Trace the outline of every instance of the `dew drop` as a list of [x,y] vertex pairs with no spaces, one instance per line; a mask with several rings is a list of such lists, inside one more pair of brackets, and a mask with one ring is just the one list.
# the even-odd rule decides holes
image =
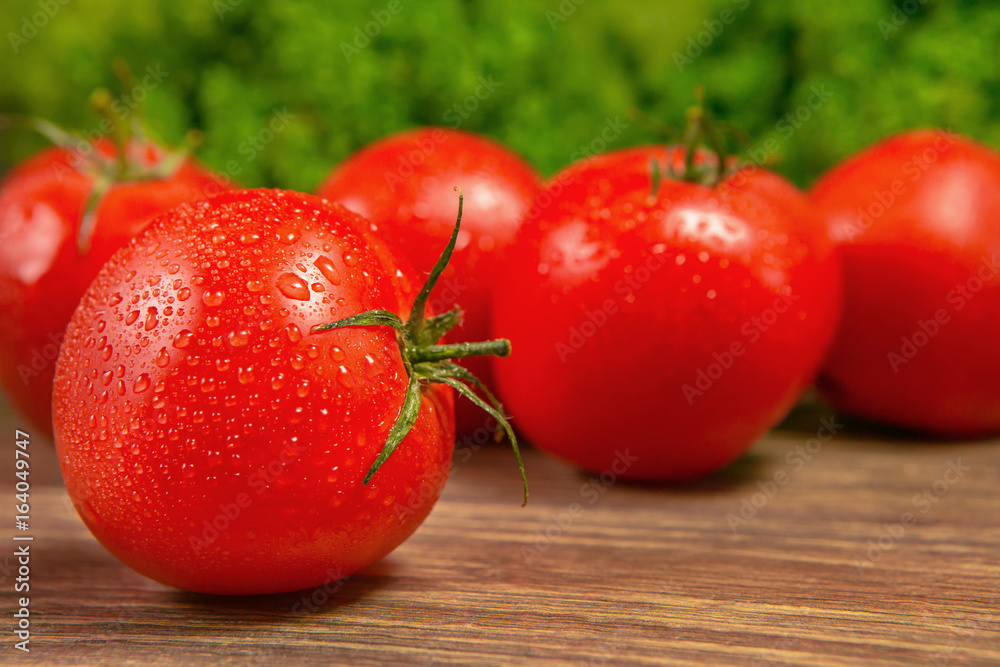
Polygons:
[[182,349],[188,347],[194,335],[191,331],[185,329],[176,334],[173,339],[172,344],[175,348]]
[[288,298],[299,300],[309,300],[310,296],[309,288],[303,279],[297,275],[289,272],[285,273],[278,277],[277,282],[278,289]]
[[286,334],[290,342],[295,343],[299,342],[302,338],[302,334],[300,330],[296,324],[290,324],[285,327]]
[[250,335],[248,331],[244,330],[237,330],[229,333],[229,343],[234,347],[241,347],[248,344]]
[[240,242],[245,245],[250,245],[255,243],[261,238],[260,235],[255,232],[248,232],[240,235]]
[[132,325],[138,318],[140,314],[138,310],[133,310],[128,313],[124,321],[125,325]]
[[258,292],[264,289],[264,284],[261,280],[252,279],[247,282],[246,285],[247,290],[254,293]]
[[214,291],[207,291],[203,293],[203,302],[208,306],[213,307],[221,305],[224,300],[224,292],[220,290]]
[[242,366],[238,371],[238,379],[241,384],[249,384],[253,382],[255,378],[252,366],[249,366],[244,368]]
[[149,389],[150,383],[150,378],[147,373],[143,373],[136,377],[133,386],[133,391],[136,393],[142,393]]
[[177,291],[177,299],[181,301],[185,301],[191,296],[191,291],[189,287],[184,287]]
[[290,360],[290,364],[294,370],[302,370],[305,366],[305,361],[301,355],[296,354],[292,356]]
[[156,357],[155,362],[158,367],[166,367],[169,363],[169,355],[167,349],[164,347],[159,350],[159,351]]
[[346,355],[342,349],[337,346],[331,346],[329,353],[331,358],[336,362],[342,362],[346,357]]
[[329,282],[334,285],[339,285],[341,281],[340,275],[331,259],[325,256],[320,256],[314,261],[314,265]]
[[301,234],[297,229],[283,227],[276,231],[278,241],[289,246],[300,238]]
[[156,327],[158,323],[158,317],[157,310],[154,306],[147,309],[147,315],[145,320],[144,327],[145,331],[150,331]]

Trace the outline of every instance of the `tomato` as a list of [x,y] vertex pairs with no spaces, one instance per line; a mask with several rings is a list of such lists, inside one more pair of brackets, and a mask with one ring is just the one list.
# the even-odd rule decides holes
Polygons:
[[820,389],[837,409],[866,419],[946,437],[974,436],[1000,432],[1000,347],[996,346],[1000,322],[1000,224],[1000,154],[944,130],[912,132],[893,137],[852,156],[826,173],[812,188],[812,201],[829,214],[832,235],[841,245],[845,278],[844,318],[821,376]]
[[[495,289],[505,249],[515,237],[527,209],[542,187],[537,173],[519,157],[501,145],[473,134],[441,128],[424,128],[384,138],[352,155],[329,176],[317,193],[371,219],[404,252],[418,271],[429,273],[454,224],[454,186],[461,186],[466,196],[464,220],[455,255],[431,301],[437,311],[445,311],[459,303],[465,311],[464,322],[446,339],[454,342],[484,339],[489,333],[490,302]],[[458,433],[468,436],[484,426],[484,417],[466,402],[457,404]],[[492,385],[490,365],[484,360],[476,358],[462,362],[487,384]]]
[[[735,459],[787,412],[813,378],[833,334],[839,308],[839,272],[837,260],[821,222],[812,220],[803,194],[772,172],[748,166],[710,186],[665,176],[653,191],[652,161],[664,175],[683,170],[685,150],[647,147],[599,155],[574,164],[553,178],[508,253],[508,261],[494,305],[492,325],[509,336],[516,354],[495,368],[499,393],[523,434],[538,447],[594,473],[612,472],[617,478],[660,482],[690,479],[711,472]],[[692,165],[700,178],[713,175],[719,160],[709,153],[696,153]]]
[[[70,498],[93,535],[128,566],[162,583],[202,593],[249,594],[297,590],[344,577],[386,555],[412,533],[431,509],[449,472],[454,436],[452,388],[470,392],[454,381],[448,346],[435,344],[455,314],[423,317],[428,291],[415,292],[410,265],[397,260],[374,235],[375,226],[341,207],[298,192],[253,190],[222,195],[170,211],[112,257],[86,292],[69,325],[57,367],[54,394],[54,417],[57,451]],[[482,344],[499,355],[510,351],[506,340]]]
[[[94,162],[64,148],[51,148],[13,169],[0,185],[0,326],[5,341],[0,350],[0,383],[10,400],[39,432],[49,438],[52,433],[51,401],[54,366],[65,327],[84,290],[110,255],[146,225],[151,218],[183,202],[204,197],[229,188],[220,179],[188,159],[167,177],[116,183],[109,188],[97,206],[88,246],[82,253],[78,248],[78,237],[88,200],[95,187]],[[136,168],[152,172],[162,165],[167,153],[151,143],[132,143],[129,158]],[[109,162],[116,153],[111,141],[101,141],[94,148]]]

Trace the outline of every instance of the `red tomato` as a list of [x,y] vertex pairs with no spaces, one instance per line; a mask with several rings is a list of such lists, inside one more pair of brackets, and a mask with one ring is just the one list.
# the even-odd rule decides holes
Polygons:
[[[78,233],[95,180],[87,170],[87,162],[68,149],[50,148],[11,171],[0,185],[0,329],[4,336],[4,345],[0,347],[0,385],[19,411],[48,438],[52,433],[51,396],[55,361],[66,325],[84,290],[113,252],[141,230],[154,216],[187,201],[202,198],[229,188],[220,180],[191,161],[186,161],[171,177],[119,183],[110,187],[97,208],[89,249],[82,253],[78,250]],[[165,153],[153,145],[133,146],[133,160],[150,169],[157,166]],[[112,143],[103,140],[96,148],[109,159],[115,155]]]
[[[509,335],[516,354],[495,368],[499,391],[520,429],[533,444],[596,473],[609,471],[619,478],[653,481],[684,480],[711,472],[736,458],[787,412],[812,379],[833,334],[839,306],[839,269],[823,227],[810,221],[805,197],[777,175],[752,166],[737,172],[714,187],[665,178],[651,197],[650,159],[657,159],[662,174],[684,162],[679,149],[641,148],[601,155],[576,163],[554,177],[536,204],[537,219],[525,225],[508,254],[508,264],[494,304],[493,325]],[[703,154],[694,162],[707,170],[718,161]]]
[[1000,433],[1000,347],[996,346],[1000,320],[1000,154],[945,131],[921,131],[899,135],[860,152],[829,171],[813,187],[811,200],[829,213],[832,236],[841,244],[845,277],[845,301],[843,321],[821,376],[820,387],[834,406],[850,414],[893,425],[948,437]]
[[[455,215],[455,185],[465,192],[465,214],[455,256],[433,296],[432,305],[439,313],[458,305],[465,310],[465,321],[446,340],[455,342],[485,339],[489,332],[489,308],[505,250],[515,237],[528,206],[543,187],[535,171],[514,153],[499,144],[470,133],[438,128],[425,128],[385,138],[353,154],[330,175],[317,194],[340,203],[375,222],[386,237],[394,241],[419,272],[429,272],[452,231]],[[471,435],[485,424],[483,414],[464,401],[455,405],[459,435]],[[490,365],[483,359],[472,358],[462,363],[488,385],[492,384]]]
[[[110,260],[87,291],[69,326],[57,368],[54,395],[55,442],[69,494],[88,528],[113,554],[141,573],[169,585],[207,593],[250,594],[297,590],[349,575],[390,552],[418,527],[437,498],[449,471],[454,438],[452,390],[427,377],[447,368],[430,363],[445,346],[420,347],[408,333],[397,336],[390,327],[363,325],[311,333],[316,326],[347,318],[408,316],[414,293],[410,267],[398,263],[373,234],[375,226],[341,207],[304,194],[253,189],[224,195],[167,212]],[[415,422],[373,477],[393,424],[409,413]],[[423,321],[434,329],[439,317]]]

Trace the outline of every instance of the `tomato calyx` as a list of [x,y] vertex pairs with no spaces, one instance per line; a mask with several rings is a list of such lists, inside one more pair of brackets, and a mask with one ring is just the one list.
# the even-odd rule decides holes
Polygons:
[[[729,139],[734,138],[742,142],[746,140],[745,135],[730,123],[716,122],[705,106],[703,88],[699,86],[695,91],[696,103],[686,112],[686,127],[676,149],[680,151],[680,157],[668,146],[668,157],[665,172],[672,179],[714,187],[742,166],[739,160],[729,149]],[[663,168],[656,158],[650,160],[651,191],[650,196],[655,198],[663,177]]]
[[[394,329],[402,360],[408,376],[408,383],[403,405],[382,449],[362,481],[366,485],[413,427],[419,414],[423,386],[434,383],[447,385],[495,419],[510,439],[520,472],[523,488],[523,504],[527,504],[528,488],[525,470],[515,435],[496,396],[473,374],[452,360],[487,355],[501,357],[509,356],[512,347],[507,339],[441,344],[441,338],[462,321],[462,310],[457,307],[442,314],[426,317],[425,312],[430,295],[451,257],[456,244],[462,216],[464,197],[460,188],[455,187],[459,194],[459,204],[456,222],[448,243],[415,299],[408,319],[405,323],[397,314],[383,310],[372,310],[311,328],[311,334],[350,326],[387,326]],[[485,401],[476,391],[485,395]]]
[[[151,144],[141,123],[134,114],[125,124],[113,110],[114,100],[106,89],[100,88],[92,94],[90,102],[95,111],[111,124],[110,138],[115,148],[115,157],[109,157],[93,146],[94,142],[81,134],[68,131],[45,119],[15,114],[0,115],[0,129],[21,129],[33,131],[48,139],[53,145],[70,152],[79,159],[79,165],[72,165],[76,170],[91,177],[94,183],[88,195],[77,233],[77,247],[80,255],[87,255],[95,229],[97,208],[111,187],[118,184],[171,178],[188,158],[200,135],[191,131],[179,149],[170,150],[157,145],[157,159],[150,160],[147,151]],[[85,145],[93,149],[84,150]]]

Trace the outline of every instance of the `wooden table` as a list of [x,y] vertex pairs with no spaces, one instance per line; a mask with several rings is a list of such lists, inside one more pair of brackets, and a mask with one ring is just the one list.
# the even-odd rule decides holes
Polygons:
[[[746,458],[710,480],[679,488],[651,488],[589,478],[534,451],[525,456],[533,492],[530,504],[522,509],[511,454],[504,448],[484,447],[454,473],[440,502],[419,532],[389,557],[331,589],[257,598],[212,598],[167,589],[126,569],[93,540],[71,509],[58,483],[53,451],[40,441],[33,444],[32,651],[27,655],[13,649],[13,635],[5,630],[1,664],[121,665],[478,664],[643,664],[866,665],[871,664],[1000,665],[1000,443],[932,444],[891,440],[848,424],[829,443],[809,442],[821,427],[818,413],[806,411],[757,444]],[[3,526],[13,536],[13,474],[5,462]],[[13,580],[4,578],[6,625],[11,623]],[[2,418],[4,433],[14,431],[10,414]]]

